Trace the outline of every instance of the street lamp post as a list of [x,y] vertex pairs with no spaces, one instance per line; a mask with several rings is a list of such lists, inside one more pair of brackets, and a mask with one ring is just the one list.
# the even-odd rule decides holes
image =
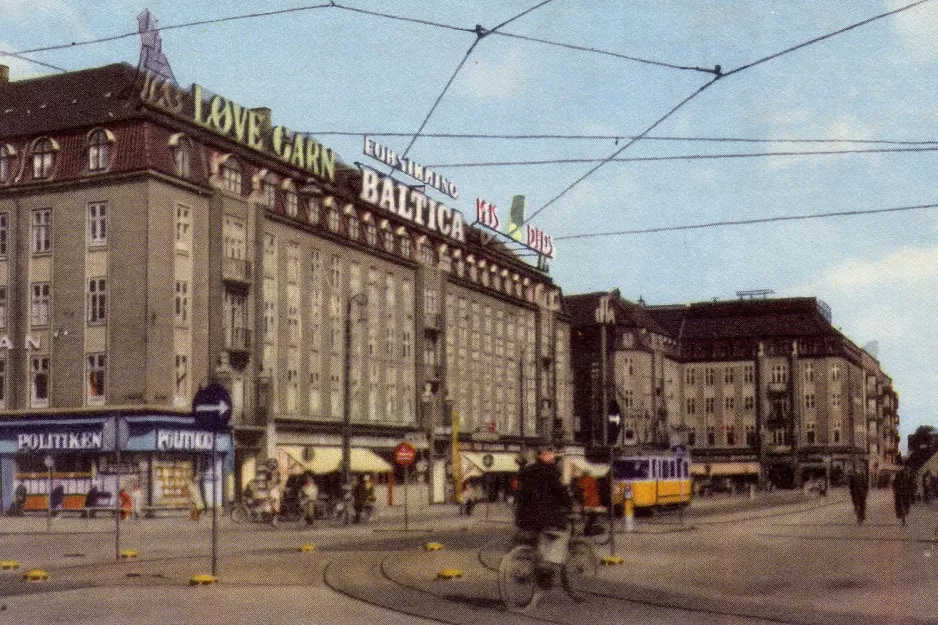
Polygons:
[[362,292],[349,297],[346,303],[346,311],[344,331],[344,356],[343,379],[343,411],[342,434],[342,475],[343,485],[347,490],[350,486],[350,456],[351,388],[351,318],[353,302],[363,306],[367,304],[367,298]]

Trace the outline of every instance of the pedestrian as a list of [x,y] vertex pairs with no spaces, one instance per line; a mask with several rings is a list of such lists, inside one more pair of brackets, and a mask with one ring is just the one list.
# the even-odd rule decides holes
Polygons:
[[868,484],[865,476],[861,476],[856,470],[850,473],[849,482],[849,489],[857,520],[858,525],[862,525],[865,519],[866,502],[868,494]]
[[377,501],[375,487],[375,478],[369,474],[365,474],[365,500],[363,508],[363,519],[366,521],[370,521],[374,514],[374,509]]
[[596,478],[581,470],[579,475],[576,479],[574,485],[574,493],[575,499],[581,508],[584,519],[584,524],[583,531],[584,535],[589,536],[594,532],[594,525],[601,511],[601,502],[599,488]]
[[60,482],[53,489],[49,498],[50,512],[51,516],[57,516],[63,505],[65,492],[64,487]]
[[126,519],[130,517],[132,508],[132,501],[131,497],[127,492],[125,488],[119,488],[118,496],[121,519]]
[[311,475],[307,475],[300,492],[301,504],[307,526],[313,525],[315,521],[315,510],[318,497],[318,488],[314,480]]
[[275,528],[277,527],[281,506],[283,493],[280,483],[275,479],[271,484],[268,491],[268,509],[270,516],[270,523]]
[[464,479],[462,485],[460,499],[460,515],[471,516],[471,509],[470,502],[472,494],[469,479]]
[[94,519],[95,515],[95,511],[94,509],[97,505],[100,492],[96,483],[92,483],[86,496],[84,505],[85,509],[82,513],[82,517],[85,518],[89,517]]
[[198,521],[205,507],[205,504],[198,485],[194,479],[190,479],[187,483],[187,489],[190,502],[190,519],[193,521]]
[[906,525],[906,518],[908,511],[908,506],[907,502],[908,496],[908,487],[906,484],[906,472],[903,467],[895,475],[893,481],[894,506],[896,517],[900,520],[902,525]]
[[14,491],[14,501],[12,502],[11,509],[12,514],[16,516],[23,516],[27,494],[27,490],[24,484],[20,482]]
[[138,520],[142,517],[143,499],[143,493],[141,485],[139,481],[136,480],[131,491],[131,517]]
[[353,498],[354,522],[358,523],[363,520],[367,520],[370,515],[371,509],[375,500],[374,486],[370,484],[369,475],[363,475],[358,478],[352,493]]

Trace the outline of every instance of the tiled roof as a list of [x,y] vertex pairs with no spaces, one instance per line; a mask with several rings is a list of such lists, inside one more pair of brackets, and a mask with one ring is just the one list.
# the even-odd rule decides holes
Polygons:
[[8,138],[46,133],[72,128],[93,126],[143,116],[136,106],[135,92],[140,88],[139,75],[135,67],[124,63],[0,84],[0,137]]

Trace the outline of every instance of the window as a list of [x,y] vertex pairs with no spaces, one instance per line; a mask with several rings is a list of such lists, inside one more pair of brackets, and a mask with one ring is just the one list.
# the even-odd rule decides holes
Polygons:
[[726,412],[732,412],[735,408],[735,397],[724,397],[724,407]]
[[428,265],[432,265],[434,261],[434,256],[433,251],[430,245],[425,242],[420,245],[419,254],[421,263]]
[[412,242],[409,236],[406,233],[400,236],[400,252],[403,257],[407,258],[411,258],[412,254]]
[[30,407],[44,407],[48,406],[49,396],[49,360],[48,356],[35,356],[30,359]]
[[724,371],[724,382],[727,384],[733,384],[735,377],[735,368],[731,367],[727,367]]
[[242,190],[242,168],[239,162],[233,158],[227,158],[221,167],[222,173],[222,188],[232,193],[241,194]]
[[713,397],[706,397],[705,400],[705,413],[710,414],[714,413],[715,409],[715,402]]
[[106,323],[107,298],[106,291],[106,278],[93,278],[88,282],[87,305],[87,322],[94,325]]
[[358,217],[353,214],[348,217],[347,223],[347,227],[348,237],[353,240],[358,240],[360,236],[360,222]]
[[297,194],[291,190],[284,193],[284,208],[287,215],[294,218],[298,216],[299,210],[299,200]]
[[634,364],[632,356],[625,358],[625,364],[624,362],[626,372],[628,376],[634,376]]
[[812,445],[816,444],[816,428],[815,423],[808,423],[807,425],[806,438],[807,444]]
[[714,385],[714,369],[709,367],[705,369],[705,385],[710,386]]
[[634,405],[634,394],[632,390],[625,390],[623,393],[623,408],[632,408]]
[[687,398],[686,403],[686,414],[691,415],[696,414],[696,402],[695,398]]
[[804,395],[805,403],[805,409],[811,409],[815,408],[815,393],[808,393]]
[[178,177],[189,177],[191,173],[191,152],[192,148],[191,141],[186,137],[180,137],[172,148],[172,153],[175,172]]
[[839,393],[833,393],[831,396],[832,406],[837,407],[841,406],[841,401],[842,395]]
[[716,442],[715,430],[715,426],[711,425],[706,427],[707,438],[707,442],[708,446],[715,446]]
[[837,421],[834,425],[833,436],[833,443],[838,445],[841,441],[841,437],[842,423]]
[[365,233],[366,241],[368,245],[373,247],[377,245],[377,226],[373,223],[370,222],[366,224]]
[[106,130],[100,129],[96,129],[91,132],[88,138],[88,165],[89,171],[101,171],[105,170],[109,167],[110,157],[111,138]]
[[338,210],[333,209],[329,211],[328,218],[328,225],[329,229],[333,232],[338,232],[340,225],[340,216]]
[[788,370],[786,365],[782,364],[777,364],[772,366],[771,373],[771,383],[787,383]]
[[260,184],[261,188],[260,190],[261,202],[264,206],[271,208],[275,207],[276,195],[276,181],[273,176],[269,176],[262,179]]
[[32,215],[32,252],[35,254],[47,253],[51,251],[52,239],[52,208],[33,210]]
[[385,230],[383,234],[383,245],[386,252],[392,252],[394,248],[394,236],[393,232],[389,230]]
[[175,365],[174,369],[175,375],[175,392],[174,403],[178,406],[183,406],[187,405],[189,399],[188,394],[188,359],[186,354],[175,354]]
[[8,213],[4,212],[0,214],[0,256],[5,256],[8,251]]
[[814,382],[814,374],[813,363],[808,362],[804,364],[803,368],[804,376],[804,380],[807,382]]
[[104,246],[107,242],[107,231],[106,216],[107,206],[105,202],[93,202],[88,205],[88,240],[89,246]]
[[840,378],[840,369],[839,365],[834,364],[831,368],[831,381],[838,381]]
[[687,431],[687,444],[690,448],[696,446],[696,430],[691,429]]
[[89,354],[87,358],[87,395],[88,403],[103,403],[105,399],[106,381],[106,354]]
[[0,286],[0,328],[7,328],[7,286]]
[[749,396],[744,397],[744,411],[750,412],[754,410],[754,396]]
[[320,217],[320,198],[317,196],[310,196],[307,201],[307,218],[310,224],[318,224]]
[[750,384],[754,382],[754,366],[750,364],[744,367],[744,383]]
[[41,138],[35,144],[32,151],[33,167],[33,179],[43,179],[48,178],[52,175],[54,164],[54,157],[59,147],[50,139],[46,138]]
[[34,327],[48,325],[49,321],[50,307],[50,283],[33,283],[32,287],[30,315],[30,325]]
[[735,426],[733,425],[727,425],[725,428],[725,432],[726,444],[729,446],[733,446],[737,445],[737,440]]
[[745,442],[746,446],[751,447],[756,447],[756,435],[755,426],[751,424],[745,426]]
[[177,204],[176,209],[176,248],[180,250],[187,251],[191,248],[192,232],[192,216],[190,207],[182,204]]
[[184,326],[188,325],[189,315],[188,316],[189,302],[188,281],[175,281],[175,298],[174,317],[176,325]]
[[685,384],[696,384],[696,370],[693,368],[688,368],[685,372]]
[[0,184],[8,184],[13,178],[16,162],[16,153],[15,149],[8,145],[4,144],[0,144]]

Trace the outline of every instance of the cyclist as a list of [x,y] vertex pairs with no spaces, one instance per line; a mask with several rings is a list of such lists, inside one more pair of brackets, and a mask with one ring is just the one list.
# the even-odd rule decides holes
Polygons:
[[[518,488],[515,500],[515,523],[528,540],[536,539],[537,547],[543,561],[555,565],[562,565],[566,557],[570,535],[567,530],[572,507],[572,500],[568,490],[562,481],[560,470],[555,461],[554,450],[547,445],[538,449],[537,461],[521,469],[518,478]],[[537,572],[539,585],[549,588],[553,577],[553,566]]]

